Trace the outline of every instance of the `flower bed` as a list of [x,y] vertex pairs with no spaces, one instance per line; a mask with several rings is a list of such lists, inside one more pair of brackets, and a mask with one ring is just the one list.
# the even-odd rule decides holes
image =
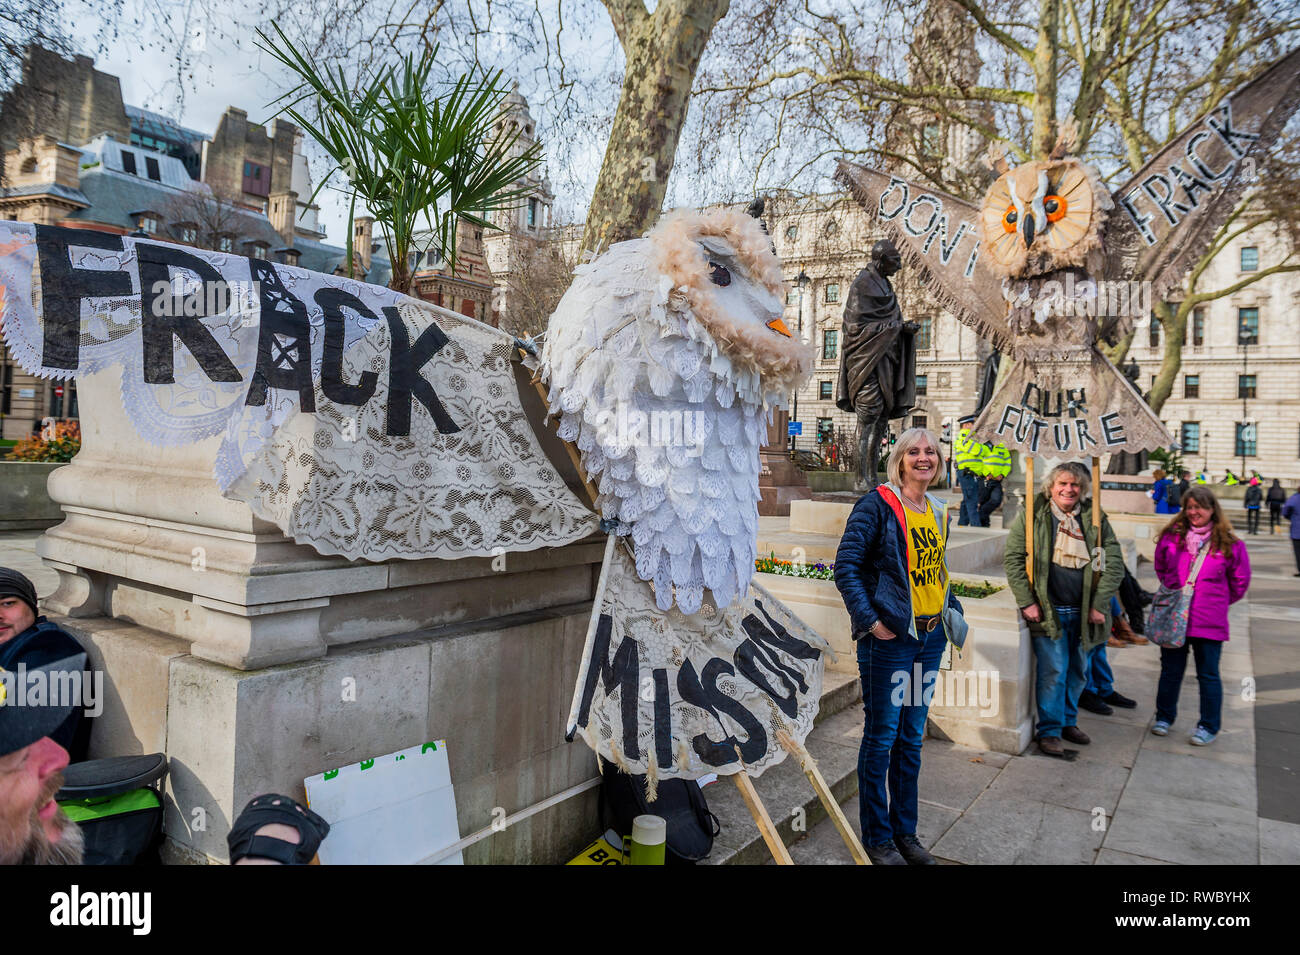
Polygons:
[[[757,558],[755,562],[755,572],[821,580],[834,580],[834,564],[820,561],[812,563],[776,559],[773,551],[766,557]],[[952,590],[957,597],[984,598],[1000,591],[1003,587],[985,580],[981,585],[957,580],[952,583]]]

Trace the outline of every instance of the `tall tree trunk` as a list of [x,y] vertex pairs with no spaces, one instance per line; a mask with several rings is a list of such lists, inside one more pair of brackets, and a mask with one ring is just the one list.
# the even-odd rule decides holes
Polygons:
[[604,0],[627,59],[621,96],[588,215],[583,240],[583,250],[603,249],[615,242],[637,237],[654,224],[662,207],[698,64],[713,28],[729,9],[729,0],[661,0],[653,16],[647,13],[642,0]]
[[1034,55],[1035,92],[1033,110],[1033,139],[1031,153],[1033,159],[1043,159],[1049,155],[1055,143],[1056,132],[1057,73],[1060,8],[1060,0],[1040,0],[1039,30]]

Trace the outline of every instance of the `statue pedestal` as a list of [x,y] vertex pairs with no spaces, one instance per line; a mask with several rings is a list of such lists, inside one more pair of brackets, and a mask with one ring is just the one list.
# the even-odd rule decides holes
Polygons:
[[[211,473],[218,437],[187,447],[154,447],[141,440],[122,409],[120,367],[80,378],[83,447],[71,464],[52,473],[47,486],[66,519],[39,539],[36,552],[59,573],[59,585],[42,607],[86,647],[92,668],[104,674],[104,712],[92,725],[91,757],[166,752],[170,762],[165,801],[168,857],[181,861],[224,861],[229,824],[254,794],[279,791],[303,800],[304,777],[432,740],[447,740],[462,834],[490,826],[495,806],[512,813],[596,776],[594,753],[582,743],[565,743],[564,728],[603,552],[602,537],[495,559],[357,561],[324,556],[287,538],[240,503],[222,498]],[[466,861],[560,863],[589,841],[596,793],[588,790],[466,850]]]
[[812,499],[812,491],[803,472],[792,463],[786,450],[789,415],[784,409],[773,412],[773,421],[769,424],[766,444],[760,451],[761,470],[759,484],[761,498],[758,505],[759,516],[789,516],[791,501]]

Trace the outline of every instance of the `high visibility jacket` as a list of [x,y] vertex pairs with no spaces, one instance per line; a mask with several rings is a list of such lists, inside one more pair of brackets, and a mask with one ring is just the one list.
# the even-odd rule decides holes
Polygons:
[[1011,458],[1009,450],[1003,444],[983,445],[982,463],[983,473],[987,476],[993,476],[1005,478],[1011,471]]
[[968,470],[975,474],[980,475],[984,474],[983,461],[985,446],[981,443],[971,438],[969,427],[961,427],[953,447],[953,463],[955,468]]
[[1240,483],[1239,479],[1230,471],[1226,472],[1225,484],[1228,486],[1233,486]]

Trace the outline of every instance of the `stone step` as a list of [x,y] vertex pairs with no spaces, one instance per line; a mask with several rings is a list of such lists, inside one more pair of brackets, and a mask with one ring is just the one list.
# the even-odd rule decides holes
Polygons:
[[[857,793],[856,767],[862,731],[861,684],[856,676],[827,671],[824,678],[821,706],[814,728],[804,742],[837,800],[842,802]],[[754,781],[754,786],[786,845],[792,845],[828,815],[796,760],[789,757]],[[706,787],[704,793],[712,812],[717,816],[722,827],[706,864],[764,864],[772,857],[734,782],[724,777]]]

